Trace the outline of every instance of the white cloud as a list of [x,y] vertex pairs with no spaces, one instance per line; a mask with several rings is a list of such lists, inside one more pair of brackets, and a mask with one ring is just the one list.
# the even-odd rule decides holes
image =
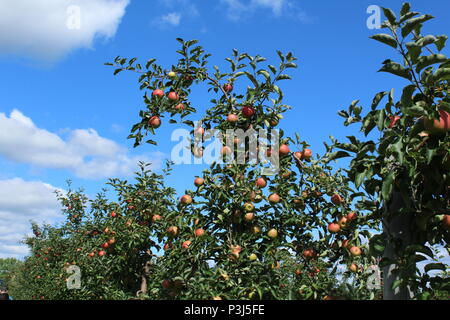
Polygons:
[[286,16],[300,20],[302,22],[309,22],[308,18],[304,12],[300,10],[295,2],[290,0],[221,0],[221,3],[226,6],[226,13],[228,18],[236,21],[241,19],[244,14],[248,15],[260,9],[264,9],[272,11],[272,14],[277,17]]
[[0,258],[11,257],[19,258],[28,253],[27,247],[19,242],[27,235],[31,235],[31,229],[30,220],[40,223],[52,221],[59,216],[60,206],[54,193],[57,189],[62,192],[62,190],[40,181],[25,181],[19,177],[14,179],[0,180]]
[[107,39],[114,36],[130,0],[15,0],[13,1],[0,1],[0,54],[6,54],[17,55],[47,61],[57,60],[74,50],[80,48],[92,48],[94,40],[99,37]]
[[129,156],[126,149],[113,141],[102,137],[93,129],[78,129],[68,131],[68,136],[66,140],[56,134],[37,127],[32,120],[17,110],[13,110],[9,117],[3,113],[0,114],[0,155],[11,161],[29,164],[42,168],[65,169],[72,171],[79,177],[92,179],[108,177],[129,175],[135,170],[139,161],[151,162],[153,170],[159,168],[163,157],[163,153],[153,153],[151,157],[143,155],[139,156]]
[[162,23],[166,23],[174,26],[178,26],[180,23],[181,18],[181,14],[179,13],[174,12],[162,16],[161,19]]

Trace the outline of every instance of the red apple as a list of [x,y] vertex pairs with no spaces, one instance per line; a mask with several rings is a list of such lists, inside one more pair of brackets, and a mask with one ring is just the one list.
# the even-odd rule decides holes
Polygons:
[[305,148],[302,152],[302,158],[303,160],[307,160],[308,162],[312,156],[312,150]]
[[266,178],[261,177],[257,179],[256,182],[256,186],[260,188],[265,188],[267,184],[266,180],[264,179]]
[[244,219],[249,222],[253,220],[254,218],[254,213],[252,212],[248,212],[244,215]]
[[299,160],[303,159],[302,158],[302,152],[297,151],[297,152],[294,153],[294,157]]
[[354,246],[350,248],[350,253],[354,256],[359,256],[363,253],[362,252],[361,248],[357,247],[358,246]]
[[105,249],[109,247],[109,243],[107,242],[104,243],[100,246]]
[[343,203],[343,201],[342,197],[338,194],[333,194],[333,196],[331,198],[332,203],[336,205],[339,205]]
[[317,257],[317,254],[314,249],[307,249],[303,251],[303,255],[306,259],[310,260],[308,259],[313,259]]
[[179,99],[179,95],[176,92],[172,91],[173,92],[169,92],[168,95],[168,99],[172,101],[177,101]]
[[183,249],[187,249],[191,244],[191,241],[187,240],[182,243],[182,247]]
[[275,193],[273,194],[271,194],[268,198],[269,202],[273,204],[279,203],[281,199],[279,195]]
[[204,184],[204,179],[199,177],[197,177],[194,181],[194,185],[198,187],[199,187]]
[[160,215],[156,214],[152,216],[152,222],[155,222],[161,220],[162,218]]
[[283,144],[281,145],[280,145],[279,149],[279,153],[281,156],[285,156],[289,154],[290,152],[290,150],[288,146],[289,145]]
[[116,212],[112,211],[114,212],[111,212],[110,216],[111,214],[111,218],[112,216],[113,218],[117,216]]
[[330,223],[328,226],[328,230],[332,233],[337,233],[339,232],[341,228],[339,224],[335,223]]
[[186,205],[187,205],[191,204],[193,200],[192,201],[192,197],[189,195],[183,195],[180,199],[181,204]]
[[223,90],[227,93],[231,92],[233,89],[233,85],[228,83],[224,85],[223,86]]
[[450,215],[444,215],[442,222],[445,229],[446,228],[448,230],[450,230]]
[[347,225],[348,220],[346,216],[343,216],[345,217],[341,217],[338,221],[338,225],[342,228],[345,228]]
[[358,266],[354,263],[353,263],[348,267],[351,272],[356,273],[358,270]]
[[450,115],[447,111],[439,110],[440,116],[439,120],[431,119],[425,119],[424,122],[424,126],[426,130],[427,131],[432,134],[436,134],[440,135],[445,133],[450,130]]
[[194,232],[196,237],[200,237],[204,235],[205,234],[205,230],[201,228],[199,228],[194,231],[196,232]]
[[116,242],[115,238],[112,238],[108,240],[108,244],[111,245],[112,245]]
[[182,112],[185,110],[185,105],[181,103],[180,103],[176,105],[175,108],[177,111],[181,113]]
[[151,127],[156,128],[160,127],[161,123],[161,119],[157,116],[153,116],[149,119],[148,123]]
[[102,250],[98,252],[99,257],[100,256],[104,256],[106,253],[106,251]]
[[220,153],[222,154],[220,155],[230,155],[232,152],[231,148],[228,146],[223,146],[221,149]]
[[166,279],[167,280],[163,280],[161,284],[163,288],[168,289],[170,288],[172,284],[171,281]]
[[347,214],[347,217],[348,221],[351,221],[357,218],[357,216],[358,216],[356,212],[351,212]]
[[238,116],[235,114],[231,114],[233,113],[229,114],[228,113],[227,120],[228,122],[233,123],[237,122],[238,120]]
[[243,116],[247,118],[251,118],[255,113],[255,111],[253,107],[251,106],[245,106],[242,108],[242,112]]
[[164,92],[163,91],[159,89],[155,89],[154,91],[153,89],[152,96],[157,97],[162,97],[164,96]]
[[170,226],[167,230],[168,234],[173,237],[176,237],[174,236],[178,235],[179,232],[178,227],[174,226]]

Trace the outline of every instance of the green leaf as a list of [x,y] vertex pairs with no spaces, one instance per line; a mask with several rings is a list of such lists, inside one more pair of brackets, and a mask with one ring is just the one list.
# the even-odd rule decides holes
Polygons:
[[394,48],[397,48],[398,45],[396,40],[395,39],[395,38],[390,35],[386,34],[377,34],[370,37],[370,38],[378,41],[388,45]]
[[384,235],[380,234],[377,234],[370,238],[369,243],[369,251],[371,255],[376,257],[380,257],[384,254],[386,240]]
[[410,20],[405,23],[402,29],[402,37],[405,37],[411,33],[415,27],[424,22],[434,18],[433,16],[426,14],[419,17],[415,18],[414,18]]
[[385,96],[389,93],[385,91],[377,93],[373,99],[371,107],[373,111],[374,110],[375,110],[377,106],[378,106],[380,102],[383,98]]
[[332,153],[328,158],[329,162],[330,161],[346,157],[349,157],[350,155],[350,154],[344,151],[339,151]]
[[385,72],[393,74],[402,77],[406,79],[411,80],[412,77],[409,71],[410,70],[403,67],[399,64],[391,61],[387,61],[384,65],[379,71],[380,72]]
[[450,68],[440,68],[436,70],[436,71],[431,77],[434,82],[445,80],[450,80]]
[[410,107],[412,105],[413,99],[412,101],[412,96],[414,93],[416,89],[416,86],[414,85],[409,85],[405,87],[404,88],[402,93],[401,102],[403,107],[406,108]]
[[395,177],[395,171],[390,171],[387,176],[384,180],[382,186],[382,198],[387,201],[389,200],[391,195],[393,184]]
[[418,12],[410,12],[406,13],[407,14],[401,16],[399,20],[399,24],[400,24],[413,17],[419,14]]
[[270,76],[269,72],[268,72],[265,70],[260,70],[256,73],[259,74],[261,74],[265,77],[267,81],[270,81]]
[[283,74],[279,75],[276,79],[277,81],[280,80],[288,80],[292,79],[289,75]]
[[254,84],[255,88],[259,87],[259,84],[255,77],[250,73],[246,71],[244,72],[251,81]]
[[396,17],[394,13],[391,9],[387,8],[382,8],[384,14],[388,20],[389,22],[392,26],[396,25]]
[[427,273],[431,270],[438,270],[445,271],[446,269],[446,265],[442,263],[429,263],[431,264],[427,264],[424,268],[425,272]]
[[410,12],[411,7],[409,3],[410,2],[407,2],[403,3],[400,13],[402,17],[403,16],[409,12]]
[[442,36],[437,36],[437,40],[435,42],[436,47],[438,51],[441,51],[445,46],[446,42],[448,38],[448,36],[444,35],[440,35]]
[[423,69],[431,65],[438,63],[442,63],[447,61],[448,60],[446,56],[442,54],[431,54],[433,55],[423,56],[419,57],[416,67],[416,72],[418,72],[418,73]]

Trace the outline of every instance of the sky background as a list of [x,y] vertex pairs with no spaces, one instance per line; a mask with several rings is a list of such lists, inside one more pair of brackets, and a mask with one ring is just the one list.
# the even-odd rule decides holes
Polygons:
[[[122,73],[114,78],[112,68],[102,65],[117,56],[136,57],[143,63],[154,56],[162,66],[170,67],[177,57],[178,42],[174,38],[198,39],[207,51],[213,53],[209,64],[225,68],[229,65],[224,60],[234,48],[252,55],[259,54],[271,61],[279,62],[275,50],[292,51],[298,59],[299,68],[291,72],[294,81],[281,82],[286,104],[293,105],[280,124],[288,135],[299,134],[317,154],[324,151],[323,143],[331,135],[338,138],[357,134],[356,127],[344,127],[337,112],[345,108],[355,99],[360,99],[362,105],[369,106],[376,92],[403,87],[406,83],[391,75],[376,72],[386,58],[398,59],[393,49],[368,38],[379,31],[367,28],[368,8],[371,4],[389,7],[398,12],[403,1],[386,0],[380,1],[230,0],[0,0],[0,257],[22,257],[28,250],[18,242],[30,231],[29,220],[55,222],[62,220],[53,190],[67,188],[66,179],[72,179],[74,188],[83,187],[91,198],[100,191],[109,177],[130,178],[139,160],[150,161],[158,172],[161,164],[170,154],[175,142],[170,141],[171,131],[181,127],[164,122],[154,138],[159,146],[146,145],[133,149],[133,142],[126,139],[132,125],[138,121],[138,112],[144,106],[135,73]],[[410,1],[413,11],[433,14],[437,18],[426,24],[425,34],[449,34],[450,2],[446,0],[424,1]],[[166,183],[176,188],[180,195],[191,186],[195,175],[200,175],[205,166],[177,165]],[[193,101],[200,112],[211,105],[206,90],[199,89]],[[67,22],[79,12],[81,24],[79,29],[67,28]]]

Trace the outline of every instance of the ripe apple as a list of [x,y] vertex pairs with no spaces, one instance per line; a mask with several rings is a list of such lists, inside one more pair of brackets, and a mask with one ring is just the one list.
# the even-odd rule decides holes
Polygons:
[[341,246],[343,248],[347,248],[349,244],[349,240],[347,239],[345,240],[343,240]]
[[168,251],[166,250],[170,249],[171,246],[170,243],[165,243],[163,247],[164,251]]
[[109,247],[109,243],[107,242],[104,243],[100,246],[105,249]]
[[307,249],[303,251],[303,254],[304,258],[309,259],[307,260],[312,259],[313,259],[317,257],[317,254],[314,249]]
[[431,119],[426,119],[424,120],[424,124],[425,130],[432,134],[440,135],[445,133],[450,130],[450,114],[447,112],[443,110],[439,110],[440,116],[439,120]]
[[200,237],[204,235],[205,234],[205,230],[201,228],[199,228],[195,230],[195,235],[196,237]]
[[248,212],[244,215],[244,219],[249,222],[253,220],[254,218],[254,213],[252,212]]
[[171,287],[172,283],[171,281],[166,279],[167,280],[163,280],[161,284],[161,286],[165,289],[169,289]]
[[185,105],[181,103],[180,103],[176,105],[175,108],[177,111],[181,113],[182,112],[185,110]]
[[242,109],[242,113],[244,117],[249,118],[251,118],[255,113],[255,109],[251,106],[244,106]]
[[220,153],[222,154],[220,155],[230,155],[232,152],[231,148],[228,146],[223,146],[221,149]]
[[233,89],[233,88],[232,84],[226,83],[228,84],[224,84],[223,86],[223,90],[227,93],[231,92]]
[[347,225],[348,220],[346,216],[341,217],[338,221],[338,225],[342,228],[345,228]]
[[116,212],[112,211],[114,212],[111,212],[110,216],[114,218],[115,217],[117,216]]
[[229,114],[228,113],[227,120],[228,122],[232,123],[236,123],[238,120],[238,116],[235,114],[231,114],[233,113]]
[[290,152],[290,150],[288,146],[289,145],[283,144],[281,145],[280,145],[279,149],[279,153],[281,156],[285,156],[289,154]]
[[362,252],[361,248],[360,248],[356,246],[352,246],[349,250],[352,255],[355,256],[359,256],[363,253]]
[[328,226],[328,230],[332,233],[337,233],[339,232],[341,228],[339,224],[335,223],[330,223]]
[[257,255],[254,253],[253,253],[249,256],[249,260],[252,261],[258,260],[257,259]]
[[261,228],[258,226],[252,226],[250,231],[251,231],[252,234],[257,234],[261,232]]
[[349,265],[349,267],[348,267],[351,272],[356,273],[358,271],[358,267],[355,263],[351,263],[353,264]]
[[259,177],[256,181],[256,186],[260,188],[265,188],[267,184],[266,179],[262,177],[260,179]]
[[92,252],[87,255],[90,257],[94,257],[96,253],[97,252]]
[[277,238],[278,234],[278,231],[275,229],[270,229],[267,234],[268,234],[269,237],[273,239]]
[[115,238],[112,238],[108,240],[108,244],[111,245],[112,245],[116,242]]
[[347,220],[350,221],[351,221],[357,218],[357,216],[358,216],[356,212],[351,212],[347,214]]
[[152,222],[155,222],[161,220],[162,218],[160,215],[156,214],[152,216]]
[[271,194],[268,198],[268,199],[271,204],[275,204],[280,202],[281,199],[279,195],[275,193],[273,194]]
[[167,230],[168,234],[173,237],[177,236],[179,232],[178,227],[176,226],[170,226]]
[[100,256],[104,256],[106,253],[106,251],[102,250],[98,252],[99,257]]
[[388,126],[389,129],[392,129],[401,118],[400,116],[392,116],[388,117],[390,118],[390,124]]
[[445,229],[446,228],[448,230],[450,230],[450,215],[444,215],[442,222],[442,223]]
[[302,151],[302,158],[303,160],[307,160],[308,162],[312,156],[312,150],[311,150],[307,148]]
[[186,205],[190,205],[192,202],[193,201],[191,196],[189,195],[183,195],[180,199],[181,204]]
[[297,152],[294,153],[294,157],[299,160],[303,159],[302,158],[302,152],[297,151]]
[[197,177],[194,181],[194,185],[197,187],[199,187],[203,185],[204,183],[204,179],[199,177]]
[[342,197],[338,194],[333,194],[331,198],[332,203],[336,205],[339,205],[343,203],[343,201]]
[[164,96],[164,92],[163,91],[159,89],[155,89],[154,91],[153,89],[152,96],[157,97],[162,97]]
[[191,241],[187,240],[182,243],[182,247],[183,249],[187,249],[191,244]]
[[177,101],[179,99],[179,95],[176,92],[172,91],[173,92],[169,92],[168,95],[168,99],[172,101]]
[[160,127],[161,123],[161,119],[157,116],[152,116],[149,120],[148,122],[149,126],[153,127],[151,128],[156,128]]

